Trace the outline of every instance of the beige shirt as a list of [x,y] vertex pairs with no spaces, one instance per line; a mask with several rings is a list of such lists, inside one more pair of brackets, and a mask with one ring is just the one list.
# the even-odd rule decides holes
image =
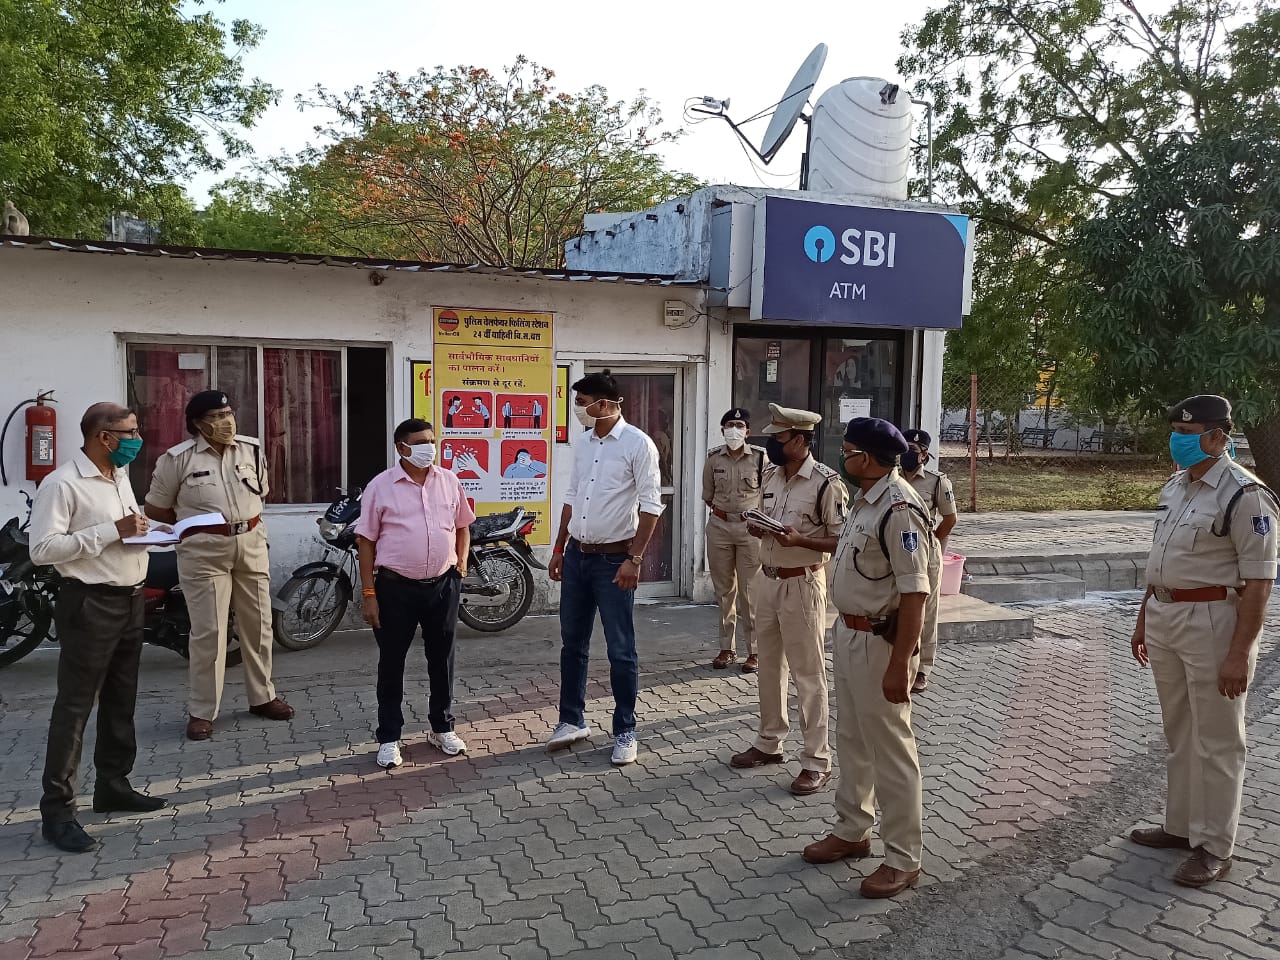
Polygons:
[[702,497],[705,502],[717,509],[733,514],[760,507],[763,470],[770,465],[762,448],[745,444],[735,457],[724,444],[711,450],[704,466],[702,481]]
[[[771,465],[764,471],[761,511],[807,537],[838,537],[843,523],[848,499],[847,489],[837,473],[809,455],[789,481],[786,477],[783,468]],[[783,547],[769,534],[761,539],[761,565],[775,567],[799,567],[825,563],[829,558],[829,554],[800,547]]]
[[[876,483],[869,491],[857,491],[836,551],[831,590],[832,603],[843,613],[876,618],[885,616],[898,608],[901,594],[930,593],[941,574],[941,550],[928,521],[911,504],[924,513],[928,509],[909,484],[895,470]],[[888,553],[880,545],[879,532],[886,513],[889,517],[884,528],[884,543]]]
[[29,531],[31,559],[37,565],[52,565],[60,575],[86,583],[131,586],[143,583],[147,569],[146,546],[122,544],[115,523],[130,513],[140,513],[126,469],[116,469],[114,479],[107,479],[81,450],[72,459],[62,464],[40,484],[33,502]]
[[[1147,584],[1167,588],[1191,588],[1205,586],[1238,587],[1245,579],[1274,580],[1277,575],[1277,510],[1275,502],[1258,486],[1261,482],[1254,474],[1224,456],[1215,463],[1199,481],[1192,481],[1186,471],[1177,472],[1161,490],[1152,547],[1147,566]],[[1234,507],[1229,531],[1225,527],[1225,512],[1234,494],[1244,489]]]
[[924,503],[936,525],[940,518],[956,514],[953,486],[949,478],[944,474],[921,467],[914,475],[902,474]]
[[203,436],[179,444],[169,449],[157,462],[151,485],[145,499],[150,504],[162,509],[175,509],[178,520],[206,513],[221,512],[229,523],[248,521],[260,515],[268,492],[268,470],[257,439],[238,435],[220,457]]

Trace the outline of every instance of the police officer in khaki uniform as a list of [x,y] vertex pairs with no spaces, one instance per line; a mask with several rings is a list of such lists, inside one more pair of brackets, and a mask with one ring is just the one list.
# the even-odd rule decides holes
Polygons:
[[206,513],[221,512],[227,523],[188,529],[177,549],[179,578],[191,618],[189,677],[190,692],[187,737],[195,741],[210,738],[223,691],[228,615],[234,609],[251,713],[274,720],[289,720],[294,709],[277,696],[271,677],[272,655],[272,620],[267,537],[261,514],[268,489],[268,474],[258,439],[237,435],[234,414],[227,395],[214,389],[194,395],[186,406],[186,427],[193,438],[169,449],[158,461],[146,501],[145,513],[154,520],[170,523]]
[[[938,541],[942,554],[946,553],[946,541],[957,521],[952,481],[943,473],[929,469],[931,436],[923,430],[912,429],[902,432],[909,448],[901,457],[901,474],[911,485],[930,512],[934,536]],[[926,621],[921,642],[920,667],[912,687],[912,693],[924,692],[935,663],[938,637],[938,606],[935,598],[926,611]]]
[[724,669],[736,662],[736,627],[740,616],[743,623],[747,656],[742,668],[743,672],[755,672],[758,668],[755,632],[755,601],[751,585],[760,567],[760,540],[747,531],[741,512],[760,507],[760,488],[766,461],[765,449],[745,443],[750,429],[748,412],[743,408],[732,408],[720,420],[725,443],[711,450],[703,471],[702,486],[703,498],[711,512],[706,529],[706,544],[709,569],[720,609],[720,651],[711,664],[715,669]]
[[803,742],[802,769],[790,787],[795,796],[811,795],[829,784],[831,764],[828,737],[828,691],[824,656],[827,598],[827,576],[824,567],[835,548],[845,514],[848,492],[837,474],[812,456],[813,434],[822,417],[812,412],[769,404],[772,420],[762,431],[767,437],[766,453],[773,466],[764,473],[761,511],[784,526],[779,533],[748,523],[748,530],[761,538],[761,570],[751,587],[757,602],[756,636],[759,654],[760,723],[755,745],[731,758],[731,766],[742,769],[783,762],[782,743],[788,733],[787,686],[789,672],[796,685]]
[[836,819],[831,835],[805,848],[804,859],[813,864],[868,857],[877,801],[881,811],[881,834],[885,849],[885,862],[861,883],[863,897],[891,898],[919,880],[922,848],[922,784],[911,714],[910,688],[918,666],[919,643],[930,597],[936,599],[941,575],[941,551],[924,504],[895,468],[899,457],[908,449],[906,440],[890,422],[873,418],[856,418],[846,424],[843,469],[857,491],[835,555],[831,595],[840,615],[836,622],[833,656],[837,702],[837,747],[841,773],[836,793]]
[[1132,653],[1140,665],[1152,667],[1168,744],[1166,809],[1163,827],[1134,829],[1130,839],[1145,846],[1192,851],[1172,878],[1184,886],[1201,887],[1223,877],[1230,869],[1239,817],[1246,760],[1245,700],[1258,655],[1257,644],[1277,571],[1277,504],[1274,495],[1251,473],[1232,461],[1230,452],[1231,406],[1223,396],[1191,396],[1169,410],[1171,456],[1180,469],[1162,489],[1146,576],[1148,585],[1132,640]]

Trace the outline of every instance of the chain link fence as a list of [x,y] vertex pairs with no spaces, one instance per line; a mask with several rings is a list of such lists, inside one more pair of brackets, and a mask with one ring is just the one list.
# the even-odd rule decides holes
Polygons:
[[[944,380],[942,421],[936,448],[940,468],[952,478],[959,510],[1085,510],[1154,509],[1160,489],[1174,469],[1167,448],[1168,425],[1157,418],[1118,417],[1111,420],[1071,408],[1044,382],[1028,391],[1025,381],[947,371]],[[1246,467],[1253,464],[1247,438],[1236,435],[1237,457]]]

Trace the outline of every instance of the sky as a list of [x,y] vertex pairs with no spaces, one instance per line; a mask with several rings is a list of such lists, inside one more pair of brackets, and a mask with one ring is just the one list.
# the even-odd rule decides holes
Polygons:
[[[246,74],[264,79],[282,90],[281,99],[246,136],[260,157],[296,151],[316,139],[312,129],[323,117],[298,111],[293,98],[319,84],[341,90],[368,83],[381,71],[464,64],[500,70],[521,54],[556,72],[556,88],[575,92],[595,83],[604,86],[614,99],[628,99],[644,88],[662,110],[665,130],[685,126],[688,135],[662,151],[669,166],[708,181],[793,188],[797,183],[804,135],[800,127],[763,175],[754,170],[726,123],[711,120],[691,127],[682,121],[683,103],[691,97],[731,98],[730,116],[739,121],[778,101],[796,70],[816,44],[824,41],[830,49],[813,100],[830,86],[852,76],[876,76],[897,81],[894,64],[901,51],[901,31],[943,0],[899,0],[884,4],[858,0],[842,3],[791,4],[717,0],[625,0],[621,3],[589,3],[549,0],[536,4],[493,0],[461,4],[427,0],[359,4],[346,0],[227,0],[206,7],[225,23],[244,17],[266,28],[264,42],[245,57]],[[197,203],[204,204],[209,188],[228,173],[201,176],[188,187]],[[768,118],[746,128],[758,146]]]

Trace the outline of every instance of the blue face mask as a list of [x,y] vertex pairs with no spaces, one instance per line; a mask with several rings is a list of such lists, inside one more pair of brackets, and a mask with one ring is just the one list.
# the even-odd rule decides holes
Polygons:
[[1180,468],[1187,469],[1211,457],[1201,449],[1200,441],[1202,434],[1186,434],[1174,432],[1170,434],[1169,447],[1172,458]]

